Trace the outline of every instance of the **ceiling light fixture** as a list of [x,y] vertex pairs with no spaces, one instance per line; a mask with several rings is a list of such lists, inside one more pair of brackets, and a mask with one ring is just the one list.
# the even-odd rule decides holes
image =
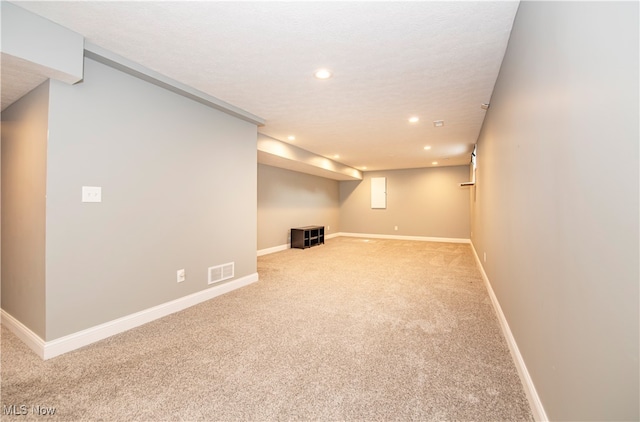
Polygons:
[[413,116],[408,119],[408,121],[411,123],[415,123],[419,121],[419,117],[415,116]]
[[336,154],[332,157],[335,159],[341,158],[340,157],[340,155],[339,154]]
[[317,79],[322,79],[320,80],[328,79],[332,77],[332,72],[328,70],[323,68],[324,69],[320,69],[315,72],[314,75]]
[[432,164],[433,165],[438,165],[438,162],[437,161],[433,161]]
[[425,145],[424,150],[430,150],[431,148],[431,146],[426,146]]
[[362,170],[366,170],[368,168],[366,166],[362,166],[361,168]]
[[442,120],[437,120],[433,122],[434,126],[437,127],[443,127],[444,125],[444,121]]
[[295,136],[291,135],[290,137],[289,135],[287,139],[290,141],[294,141],[296,139]]

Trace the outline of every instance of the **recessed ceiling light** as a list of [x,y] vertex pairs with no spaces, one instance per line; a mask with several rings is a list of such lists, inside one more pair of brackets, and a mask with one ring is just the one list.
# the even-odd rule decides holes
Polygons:
[[340,158],[340,155],[339,154],[336,154],[332,157],[336,159]]
[[326,69],[318,69],[314,74],[314,76],[318,79],[327,79],[331,78],[332,74],[332,72]]
[[290,137],[289,135],[287,139],[291,141],[295,140],[296,139],[295,136],[291,135]]
[[431,146],[426,146],[425,145],[424,150],[430,150],[431,148]]
[[362,170],[366,170],[367,168],[367,166],[362,166],[361,168]]
[[437,161],[433,161],[432,164],[433,165],[438,165],[438,162]]
[[413,116],[408,119],[408,121],[411,123],[415,123],[419,121],[419,117],[415,116]]
[[433,123],[435,127],[440,127],[444,126],[444,121],[442,120],[437,120],[433,122]]

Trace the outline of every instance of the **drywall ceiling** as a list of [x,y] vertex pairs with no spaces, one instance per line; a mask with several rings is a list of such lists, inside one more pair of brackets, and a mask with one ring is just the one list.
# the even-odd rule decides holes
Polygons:
[[[459,165],[468,163],[485,115],[480,105],[489,102],[507,44],[518,2],[473,1],[469,2],[212,2],[30,2],[12,2],[81,34],[88,41],[265,119],[266,123],[259,132],[358,169],[372,170],[429,167],[435,160],[441,165]],[[318,68],[329,68],[334,76],[327,80],[317,80],[313,74]],[[434,120],[444,120],[444,127],[433,127]],[[416,124],[407,122],[412,115],[421,118]]]

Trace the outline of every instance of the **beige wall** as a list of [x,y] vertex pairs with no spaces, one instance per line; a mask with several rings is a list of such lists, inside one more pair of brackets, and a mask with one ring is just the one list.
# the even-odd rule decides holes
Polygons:
[[338,181],[264,165],[258,163],[258,191],[257,195],[258,215],[258,250],[289,244],[290,228],[311,225],[325,225],[326,236],[339,231],[339,196]]
[[481,259],[486,252],[485,269],[550,420],[639,420],[639,226],[639,65],[638,2],[521,2],[508,47],[478,144],[477,188],[472,203],[473,243]]
[[[407,236],[469,239],[469,188],[462,188],[458,184],[469,180],[469,171],[467,166],[455,166],[415,169],[366,172],[362,181],[350,181],[340,182],[340,226],[342,232]],[[387,209],[371,209],[370,194],[371,177],[387,177]]]
[[45,217],[47,136],[49,101],[49,82],[45,82],[2,112],[2,249],[2,281],[1,285],[2,309],[18,320],[36,334],[44,338],[46,326],[45,321]]

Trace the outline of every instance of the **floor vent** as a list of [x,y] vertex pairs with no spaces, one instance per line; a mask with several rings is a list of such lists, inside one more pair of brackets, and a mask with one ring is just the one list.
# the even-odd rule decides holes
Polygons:
[[233,262],[225,264],[208,268],[208,284],[213,284],[224,280],[229,279],[234,277],[234,263]]

